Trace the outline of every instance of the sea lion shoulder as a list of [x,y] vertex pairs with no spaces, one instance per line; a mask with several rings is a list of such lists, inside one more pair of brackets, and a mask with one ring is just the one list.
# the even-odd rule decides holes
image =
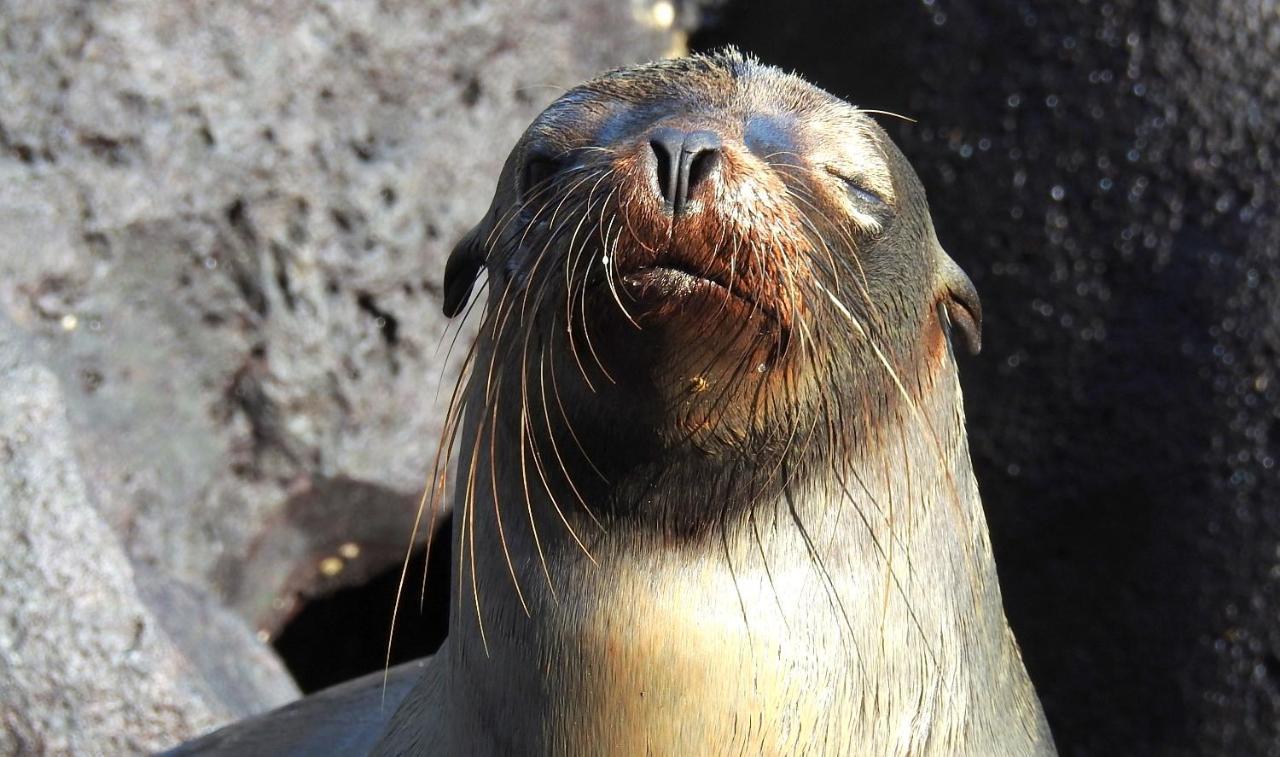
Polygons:
[[384,673],[379,671],[331,687],[274,710],[232,724],[162,753],[160,757],[343,757],[368,754],[379,741],[396,711],[413,696],[421,696],[421,685],[433,679],[434,657],[427,657],[399,665]]

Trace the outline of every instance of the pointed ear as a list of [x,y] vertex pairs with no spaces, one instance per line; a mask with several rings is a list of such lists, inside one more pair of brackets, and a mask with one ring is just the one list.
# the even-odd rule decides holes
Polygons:
[[462,311],[469,299],[476,279],[486,262],[486,251],[483,246],[487,225],[482,223],[466,234],[457,244],[450,255],[446,265],[444,277],[444,294],[443,311],[446,317],[452,318]]
[[978,354],[981,348],[981,335],[982,313],[981,304],[975,288],[970,279],[950,257],[939,248],[938,253],[938,272],[942,294],[942,304],[948,319],[954,328],[958,328],[970,354]]

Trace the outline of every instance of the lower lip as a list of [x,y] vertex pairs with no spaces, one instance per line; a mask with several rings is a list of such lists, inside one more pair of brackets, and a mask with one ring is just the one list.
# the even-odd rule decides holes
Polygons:
[[666,299],[683,297],[720,290],[726,294],[730,294],[729,290],[717,282],[677,269],[661,267],[645,268],[623,276],[621,280],[630,295],[641,299],[660,298]]
[[651,323],[663,322],[670,318],[694,318],[710,329],[712,324],[705,319],[729,317],[735,322],[762,314],[752,302],[717,282],[682,270],[662,267],[638,269],[621,277],[620,295],[624,310],[636,319]]

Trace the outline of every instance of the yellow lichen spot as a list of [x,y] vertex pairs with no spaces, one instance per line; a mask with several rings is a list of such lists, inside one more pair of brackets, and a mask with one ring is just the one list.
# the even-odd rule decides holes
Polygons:
[[344,562],[341,558],[334,556],[324,558],[320,563],[319,568],[321,574],[327,577],[331,577],[335,576],[343,570]]
[[66,331],[72,331],[76,329],[78,325],[78,319],[76,315],[68,313],[68,314],[63,315],[60,321],[61,327]]
[[696,394],[704,392],[709,388],[709,383],[706,378],[700,376],[696,376],[691,378],[688,385],[688,389],[690,393]]

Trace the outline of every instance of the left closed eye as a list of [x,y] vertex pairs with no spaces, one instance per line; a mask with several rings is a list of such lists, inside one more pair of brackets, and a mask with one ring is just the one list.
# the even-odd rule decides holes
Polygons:
[[849,194],[856,202],[873,205],[886,206],[887,202],[879,195],[864,186],[856,180],[832,169],[827,169],[830,174],[841,180]]

